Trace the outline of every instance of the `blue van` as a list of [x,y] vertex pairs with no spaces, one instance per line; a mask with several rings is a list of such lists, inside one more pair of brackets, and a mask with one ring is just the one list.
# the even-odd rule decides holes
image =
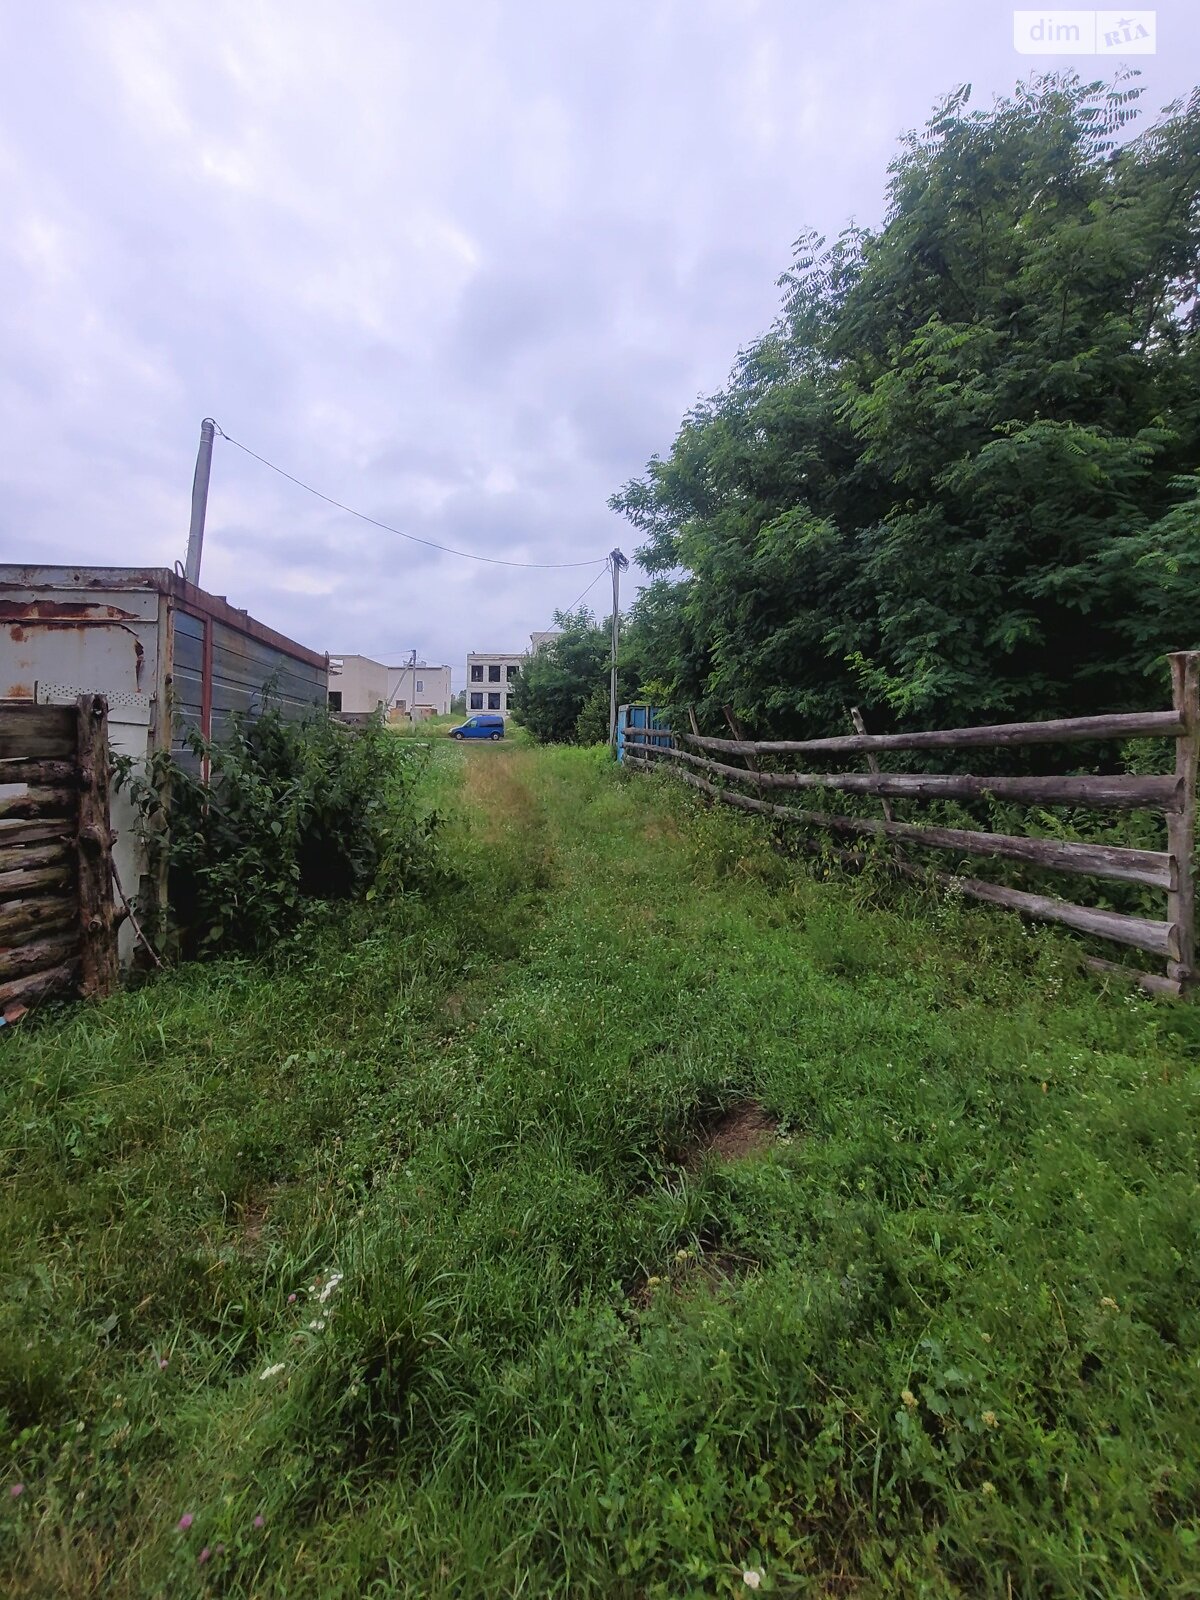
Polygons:
[[482,739],[499,740],[504,737],[504,718],[497,714],[478,714],[467,719],[464,723],[449,730],[450,736],[456,739]]

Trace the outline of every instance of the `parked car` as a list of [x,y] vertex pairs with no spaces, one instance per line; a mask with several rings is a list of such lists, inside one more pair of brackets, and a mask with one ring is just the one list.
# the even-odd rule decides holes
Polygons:
[[470,717],[463,723],[450,729],[450,736],[459,740],[468,738],[477,739],[483,738],[495,741],[504,738],[504,718],[497,714],[481,714]]

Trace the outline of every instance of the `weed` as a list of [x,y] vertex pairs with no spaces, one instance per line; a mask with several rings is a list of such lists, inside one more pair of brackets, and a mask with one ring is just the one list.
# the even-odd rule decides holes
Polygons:
[[411,883],[429,866],[433,818],[417,816],[410,801],[426,762],[425,748],[399,740],[377,719],[351,731],[324,710],[291,720],[270,703],[256,718],[235,716],[228,737],[214,743],[193,730],[186,738],[190,761],[161,752],[143,773],[127,758],[117,758],[117,782],[128,787],[153,863],[165,855],[169,886],[170,929],[164,940],[186,954],[265,950],[296,925],[308,901],[342,899],[371,893],[381,872],[390,891]]
[[[1195,1573],[1200,1463],[1197,1014],[1112,992],[1081,976],[1069,941],[973,906],[813,874],[772,851],[769,832],[654,782],[628,782],[591,751],[437,748],[424,781],[440,814],[443,875],[421,898],[389,888],[306,915],[271,962],[227,958],[177,969],[95,1007],[63,1009],[8,1039],[0,1099],[0,1378],[12,1494],[0,1501],[0,1554],[11,1593],[668,1596],[761,1593],[1093,1597],[1186,1593]],[[747,1105],[779,1124],[752,1159],[678,1159]]]

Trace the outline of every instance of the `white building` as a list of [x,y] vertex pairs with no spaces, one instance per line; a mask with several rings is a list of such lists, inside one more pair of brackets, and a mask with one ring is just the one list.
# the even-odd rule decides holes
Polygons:
[[449,715],[451,696],[451,668],[447,665],[432,666],[419,663],[387,667],[387,702],[390,709],[402,710],[415,720],[432,715]]
[[329,678],[329,706],[332,711],[345,715],[368,715],[386,703],[388,690],[388,667],[356,653],[330,657]]
[[466,692],[468,712],[487,711],[508,715],[510,696],[525,658],[522,654],[485,652],[467,654]]

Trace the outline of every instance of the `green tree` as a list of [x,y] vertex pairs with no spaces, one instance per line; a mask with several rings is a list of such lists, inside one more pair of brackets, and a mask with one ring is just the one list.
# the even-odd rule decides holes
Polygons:
[[[515,720],[543,742],[591,744],[608,738],[610,661],[610,619],[598,622],[589,609],[581,606],[576,611],[555,613],[554,622],[560,631],[527,659],[509,701]],[[637,629],[632,629],[623,638],[621,650],[621,690],[623,700],[637,694],[640,680]]]
[[646,537],[638,557],[653,579],[634,607],[645,673],[673,702],[694,702],[712,725],[727,702],[755,727],[800,733],[844,730],[848,704],[862,702],[880,727],[1142,707],[1163,696],[1162,653],[1200,641],[1198,508],[1200,504],[1200,90],[1138,137],[1129,137],[1139,92],[1124,75],[1108,85],[1055,75],[1035,78],[987,111],[969,111],[967,88],[949,97],[922,132],[906,135],[892,165],[885,224],[876,232],[852,227],[831,245],[810,234],[799,242],[775,326],[739,358],[726,389],[687,415],[667,459],[656,459],[612,501]]

